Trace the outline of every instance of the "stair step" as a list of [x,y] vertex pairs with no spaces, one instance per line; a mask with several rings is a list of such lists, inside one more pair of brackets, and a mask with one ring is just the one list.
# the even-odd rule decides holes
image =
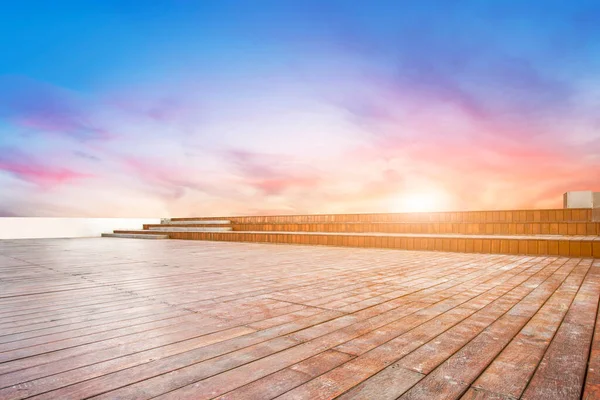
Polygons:
[[479,234],[475,235],[467,234],[437,234],[397,233],[367,232],[356,233],[354,232],[309,232],[301,231],[297,232],[283,231],[229,231],[223,233],[234,234],[263,234],[286,235],[298,235],[311,236],[315,235],[324,236],[336,236],[363,237],[367,236],[374,237],[433,238],[474,239],[520,240],[528,240],[532,239],[539,240],[582,240],[591,242],[596,241],[600,242],[600,237],[593,235],[579,235],[575,236],[561,235],[487,235]]
[[505,222],[509,223],[518,222],[592,222],[592,208],[584,208],[576,209],[571,209],[508,210],[482,211],[473,211],[410,213],[386,213],[364,214],[329,214],[258,216],[218,217],[200,217],[172,218],[171,222],[191,221],[195,222],[211,220],[229,220],[234,223],[313,223],[336,222],[465,222],[478,223]]
[[156,227],[152,226],[154,227],[149,227],[149,231],[173,232],[222,232],[231,231],[233,227]]
[[173,225],[185,224],[208,225],[224,225],[231,224],[231,220],[194,220],[179,219],[175,220],[171,220],[167,222],[161,222],[162,225]]
[[119,238],[123,238],[146,239],[153,239],[157,240],[162,239],[169,239],[169,235],[151,234],[146,234],[124,233],[104,233],[100,236],[104,237]]
[[595,257],[600,258],[600,236],[529,235],[456,235],[412,234],[364,233],[297,232],[276,232],[254,231],[248,232],[230,231],[228,232],[173,232],[168,235],[172,239],[200,240],[294,244],[343,246],[354,247],[367,247],[412,250],[425,250],[476,253],[501,254],[549,255],[579,257]]
[[421,234],[446,234],[519,235],[534,235],[538,234],[555,235],[600,235],[600,223],[570,222],[553,223],[543,222],[519,223],[476,223],[460,222],[454,223],[438,222],[327,222],[325,223],[258,223],[246,224],[236,223],[232,224],[236,231],[257,231],[330,232],[365,233],[369,232]]

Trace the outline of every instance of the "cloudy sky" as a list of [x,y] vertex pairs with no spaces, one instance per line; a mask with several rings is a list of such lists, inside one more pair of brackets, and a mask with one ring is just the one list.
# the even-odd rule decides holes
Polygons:
[[600,24],[599,1],[487,1],[413,0],[401,1],[276,0],[37,1],[22,0],[4,3],[0,19],[0,216],[171,216],[339,212],[382,212],[427,209],[496,209],[562,206],[562,193],[569,190],[600,189]]

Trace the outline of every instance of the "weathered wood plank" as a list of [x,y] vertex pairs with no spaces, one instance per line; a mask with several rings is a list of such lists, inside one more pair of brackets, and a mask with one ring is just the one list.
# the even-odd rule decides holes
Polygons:
[[[591,353],[589,357],[589,361],[584,392],[582,398],[586,400],[600,399],[600,313],[597,313],[595,328],[591,349]],[[600,267],[600,261],[594,261],[592,268],[599,269]]]
[[443,363],[400,398],[402,399],[445,398],[456,398],[464,394],[471,384],[495,358],[520,330],[551,295],[575,266],[575,262],[567,262],[545,281],[538,286],[515,306]]
[[569,276],[554,293],[551,297],[511,342],[488,367],[484,373],[473,383],[473,387],[487,391],[517,398],[520,397],[534,372],[575,297],[587,272],[589,280],[594,275],[589,273],[590,263],[582,262]]
[[[274,246],[246,243],[166,241],[160,242],[85,240],[0,242],[0,291],[10,297],[0,297],[0,398],[146,398],[160,396],[175,398],[297,398],[301,399],[362,398],[445,398],[507,399],[507,393],[514,395],[528,378],[515,367],[531,372],[547,347],[548,367],[541,364],[527,389],[531,391],[563,377],[555,372],[560,364],[568,387],[581,385],[592,334],[596,312],[598,285],[596,261],[565,258],[291,246]],[[442,240],[370,237],[357,235],[355,245],[433,247],[475,249],[463,240]],[[491,241],[481,236],[479,247],[510,251],[510,240]],[[594,394],[595,359],[591,357],[586,394]],[[1,265],[5,253],[22,260]],[[489,231],[487,226],[471,226],[471,233]],[[594,265],[582,283],[586,266]]]
[[596,318],[600,296],[600,268],[592,267],[574,300],[533,377],[523,395],[522,399],[579,399],[583,391],[583,387],[594,327],[593,322]]

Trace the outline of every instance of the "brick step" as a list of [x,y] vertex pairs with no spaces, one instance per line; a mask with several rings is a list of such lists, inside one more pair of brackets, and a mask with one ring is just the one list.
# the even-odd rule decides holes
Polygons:
[[114,232],[116,233],[103,233],[101,236],[103,237],[120,238],[124,238],[147,239],[153,239],[157,240],[162,239],[169,239],[169,235],[161,234],[148,234],[126,233],[120,233]]
[[[168,236],[172,239],[247,242],[318,245],[383,248],[411,250],[425,250],[476,253],[502,254],[543,255],[555,255],[577,257],[593,257],[600,258],[600,236],[534,235],[498,235],[402,234],[380,233],[341,233],[319,232],[277,232],[255,231],[245,232],[231,231],[229,232],[168,232]],[[124,233],[143,234],[142,231],[115,231],[115,233]],[[153,231],[145,231],[151,235]]]
[[459,222],[482,223],[497,222],[501,223],[522,222],[592,222],[592,208],[583,208],[581,209],[563,209],[476,211],[442,212],[418,213],[352,214],[332,214],[298,215],[260,216],[214,217],[202,217],[172,218],[171,222],[221,220],[228,220],[234,223],[315,223],[338,222]]

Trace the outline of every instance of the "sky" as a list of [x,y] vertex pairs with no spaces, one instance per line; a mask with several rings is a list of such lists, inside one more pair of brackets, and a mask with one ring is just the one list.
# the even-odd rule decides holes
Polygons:
[[39,1],[4,1],[0,15],[0,216],[70,217],[168,217],[279,214],[471,210],[562,207],[562,193],[573,190],[600,190],[600,23],[600,1],[466,0],[347,1],[331,0],[267,0]]

